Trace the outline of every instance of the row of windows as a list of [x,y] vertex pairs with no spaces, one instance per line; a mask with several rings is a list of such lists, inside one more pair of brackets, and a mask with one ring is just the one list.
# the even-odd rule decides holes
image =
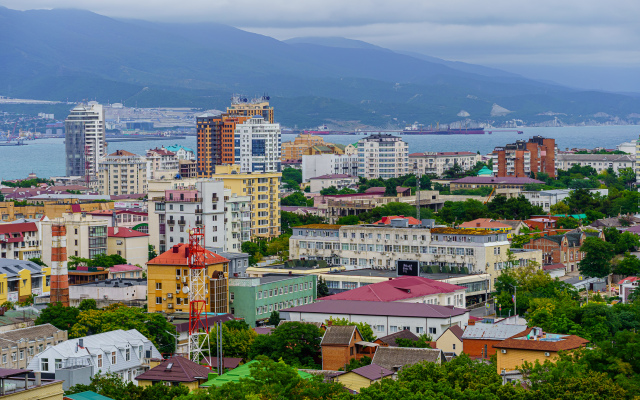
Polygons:
[[269,313],[287,308],[305,304],[309,304],[313,302],[312,296],[308,296],[297,299],[281,302],[268,305],[262,306],[256,308],[256,313],[259,317],[262,314]]
[[[476,253],[474,248],[451,247],[427,246],[390,245],[374,244],[339,243],[323,242],[313,242],[299,241],[299,249],[319,249],[351,251],[391,252],[398,253],[415,253],[449,255],[461,255],[472,256]],[[497,253],[493,250],[495,254],[500,254],[499,247]]]
[[280,295],[306,290],[310,290],[314,287],[311,282],[306,282],[304,283],[295,284],[291,285],[287,285],[277,288],[268,290],[260,291],[256,292],[256,299],[264,299]]

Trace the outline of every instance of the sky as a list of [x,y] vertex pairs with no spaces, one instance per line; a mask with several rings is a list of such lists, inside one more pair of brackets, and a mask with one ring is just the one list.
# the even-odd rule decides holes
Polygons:
[[361,40],[395,50],[413,51],[440,58],[497,67],[538,79],[553,81],[573,86],[616,91],[640,91],[640,25],[636,22],[640,13],[640,0],[415,0],[273,0],[269,1],[245,0],[105,0],[96,1],[78,0],[0,0],[0,4],[11,9],[66,8],[85,9],[111,17],[180,22],[218,22],[281,39],[304,36],[338,36]]

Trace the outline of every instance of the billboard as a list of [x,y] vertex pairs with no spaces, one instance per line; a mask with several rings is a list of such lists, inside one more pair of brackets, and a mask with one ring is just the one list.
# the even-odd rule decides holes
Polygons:
[[419,276],[419,261],[405,260],[397,260],[397,276]]

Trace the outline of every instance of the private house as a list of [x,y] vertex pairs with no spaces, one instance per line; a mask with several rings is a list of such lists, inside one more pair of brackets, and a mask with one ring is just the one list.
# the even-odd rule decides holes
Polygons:
[[206,382],[211,371],[210,369],[206,367],[193,362],[181,356],[174,356],[159,363],[135,378],[140,386],[150,386],[156,384],[165,384],[174,386],[183,385],[187,387],[191,391],[198,389],[199,385]]
[[335,376],[334,381],[341,383],[346,388],[352,391],[358,392],[363,388],[369,387],[370,385],[383,379],[394,376],[394,372],[380,366],[374,364],[370,364],[347,372],[342,372]]
[[374,343],[378,344],[384,347],[398,347],[396,340],[399,339],[406,339],[414,341],[418,341],[419,337],[411,332],[410,330],[403,330],[398,332],[382,337],[375,339]]
[[350,359],[354,359],[358,360],[365,356],[372,358],[376,348],[377,344],[365,342],[356,326],[329,326],[325,332],[321,342],[322,362],[322,370],[337,370],[344,367],[348,364]]
[[446,359],[441,349],[417,348],[386,347],[379,347],[376,352],[371,363],[396,373],[404,367],[423,362],[431,362],[440,364]]
[[136,330],[132,329],[127,331],[117,330],[65,341],[48,347],[40,353],[35,355],[28,365],[28,369],[41,373],[43,378],[64,380],[64,390],[77,384],[89,384],[93,376],[99,373],[113,373],[120,377],[125,383],[130,382],[137,384],[136,377],[147,370],[150,358],[161,358],[161,354],[150,340]]
[[463,338],[464,330],[460,327],[457,324],[448,328],[436,341],[436,348],[441,350],[446,353],[453,353],[457,355],[463,352]]
[[11,330],[6,332],[0,333],[0,349],[1,364],[2,368],[19,369],[25,369],[35,354],[42,352],[45,348],[58,344],[67,340],[67,331],[61,330],[48,323],[46,324]]
[[560,334],[544,333],[541,328],[532,328],[527,334],[521,333],[521,334],[503,341],[494,345],[497,350],[497,372],[503,376],[503,384],[516,380],[522,379],[522,375],[518,369],[525,361],[533,363],[537,361],[543,364],[546,360],[553,362],[557,359],[559,351],[571,351],[585,346],[589,341],[575,335],[564,335]]
[[507,339],[526,331],[528,327],[521,325],[491,324],[485,323],[470,323],[466,328],[462,336],[463,348],[463,352],[474,358],[488,358],[497,352],[495,346]]
[[579,250],[581,246],[587,237],[597,237],[604,240],[604,232],[583,232],[575,230],[563,234],[546,236],[533,239],[528,243],[524,245],[524,249],[529,249],[542,250],[543,264],[553,264],[562,263],[565,267],[566,272],[571,272],[577,270],[577,266],[580,260],[584,257],[584,253]]
[[69,285],[76,285],[88,283],[105,280],[108,278],[109,271],[104,269],[103,267],[99,267],[77,266],[76,269],[70,270],[68,272]]
[[529,229],[528,225],[522,220],[496,220],[496,222],[511,226],[511,233],[516,236],[521,234],[523,229],[525,228]]

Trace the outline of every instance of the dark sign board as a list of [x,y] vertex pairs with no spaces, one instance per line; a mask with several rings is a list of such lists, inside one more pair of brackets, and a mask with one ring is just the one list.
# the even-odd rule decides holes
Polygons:
[[419,261],[401,260],[397,260],[397,276],[419,276]]

